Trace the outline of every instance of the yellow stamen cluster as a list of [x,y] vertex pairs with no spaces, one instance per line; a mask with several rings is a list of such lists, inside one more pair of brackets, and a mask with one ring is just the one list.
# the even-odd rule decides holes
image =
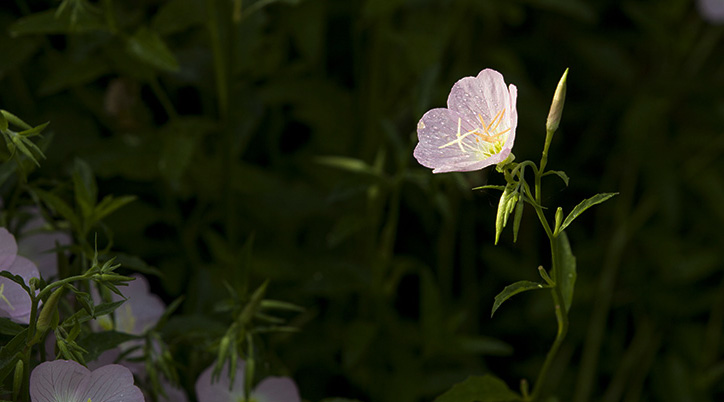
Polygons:
[[[477,116],[481,123],[481,127],[477,127],[473,130],[461,134],[461,118],[458,118],[458,126],[456,135],[456,139],[439,147],[441,149],[456,144],[460,147],[461,152],[467,153],[468,149],[481,154],[484,157],[489,157],[500,152],[504,143],[505,138],[500,137],[509,132],[511,127],[501,131],[497,131],[503,119],[505,113],[505,109],[500,110],[487,125],[481,114]],[[463,142],[464,139],[471,135],[475,136],[475,142]]]

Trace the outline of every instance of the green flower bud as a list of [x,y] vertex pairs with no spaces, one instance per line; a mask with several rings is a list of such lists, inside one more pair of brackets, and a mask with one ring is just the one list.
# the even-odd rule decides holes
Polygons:
[[554,236],[557,236],[560,230],[561,225],[563,218],[563,211],[561,207],[558,207],[556,211],[555,217],[555,221]]
[[13,400],[17,400],[21,390],[22,390],[22,386],[24,375],[24,363],[21,359],[17,361],[14,372],[13,385]]
[[39,315],[37,326],[38,331],[42,334],[49,329],[55,329],[59,320],[59,316],[57,306],[60,299],[64,291],[64,287],[62,285],[52,293],[43,307]]
[[566,69],[559,82],[555,92],[549,113],[546,124],[546,129],[550,136],[558,129],[564,105],[566,93],[568,68]]

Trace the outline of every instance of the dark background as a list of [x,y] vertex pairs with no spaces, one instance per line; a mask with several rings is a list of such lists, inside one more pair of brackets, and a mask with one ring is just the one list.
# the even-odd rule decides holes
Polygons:
[[[305,313],[288,316],[300,333],[263,337],[259,349],[262,371],[293,376],[308,401],[337,396],[370,401],[408,402],[430,400],[470,374],[494,373],[516,390],[522,377],[533,383],[556,331],[548,293],[527,293],[510,300],[490,319],[493,298],[504,286],[518,280],[538,280],[536,266],[551,266],[546,240],[532,211],[526,210],[517,244],[506,229],[498,246],[493,244],[498,193],[470,188],[503,180],[492,168],[479,172],[434,175],[412,158],[417,120],[430,108],[443,107],[454,81],[493,67],[519,88],[519,121],[514,152],[518,161],[540,158],[550,100],[563,70],[570,68],[564,118],[551,146],[549,168],[564,171],[572,178],[567,189],[557,178],[544,179],[544,201],[550,219],[557,205],[569,212],[579,201],[601,191],[621,194],[584,214],[567,231],[579,265],[569,336],[552,368],[546,390],[564,401],[712,401],[724,398],[721,328],[724,321],[724,96],[724,27],[702,18],[693,1],[469,0],[129,1],[71,2],[55,17],[58,1],[3,1],[0,16],[0,106],[35,125],[49,120],[53,138],[40,169],[28,176],[31,184],[65,181],[74,158],[84,158],[98,175],[100,194],[135,194],[140,198],[106,219],[105,236],[115,251],[138,256],[164,274],[150,279],[154,290],[168,301],[187,295],[174,323],[197,338],[166,333],[188,391],[208,361],[187,352],[223,332],[225,316],[208,312],[226,295],[222,282],[246,273],[253,288],[269,277],[269,296],[306,307]],[[219,323],[219,328],[200,327],[199,315]],[[244,244],[251,246],[251,261],[241,258]],[[235,19],[234,5],[242,4],[240,18]]]

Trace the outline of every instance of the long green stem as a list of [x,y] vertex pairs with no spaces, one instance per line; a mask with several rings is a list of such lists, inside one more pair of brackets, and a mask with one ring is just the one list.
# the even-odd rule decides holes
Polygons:
[[[539,168],[535,170],[535,199],[534,208],[548,236],[550,243],[552,263],[552,270],[551,275],[555,282],[551,290],[558,328],[555,340],[547,354],[546,358],[535,383],[533,391],[528,400],[532,402],[537,401],[545,383],[549,370],[568,331],[569,322],[568,315],[561,291],[558,272],[561,256],[557,253],[556,239],[544,214],[540,204],[541,196],[540,184],[547,160],[548,142],[547,140]],[[531,197],[529,186],[525,186],[526,194]]]
[[558,331],[554,342],[547,354],[546,358],[536,380],[533,391],[529,400],[533,402],[537,401],[539,397],[551,365],[556,356],[559,349],[567,333],[569,324],[567,313],[564,305],[562,302],[562,296],[560,292],[560,288],[557,283],[551,290],[552,297],[554,302],[556,317],[558,325]]

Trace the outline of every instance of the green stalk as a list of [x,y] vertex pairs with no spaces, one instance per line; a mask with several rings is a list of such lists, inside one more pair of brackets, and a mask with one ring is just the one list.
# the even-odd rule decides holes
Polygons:
[[[547,354],[546,358],[536,380],[532,394],[525,400],[533,402],[537,401],[545,383],[550,368],[568,331],[569,323],[568,316],[561,291],[558,270],[560,257],[557,252],[557,248],[555,245],[555,236],[547,221],[540,205],[541,195],[540,187],[541,178],[547,162],[548,146],[551,142],[547,140],[545,144],[540,166],[538,169],[534,169],[535,173],[535,203],[533,206],[546,233],[549,239],[551,251],[552,265],[551,277],[556,281],[550,291],[553,301],[558,328],[555,340]],[[528,196],[531,196],[529,187],[526,185],[525,189]]]
[[556,279],[556,283],[551,289],[551,293],[553,300],[558,328],[555,340],[547,354],[546,358],[535,383],[534,388],[529,400],[533,402],[537,401],[539,397],[550,368],[567,333],[569,325],[568,317],[568,313],[563,302],[563,298],[558,281],[556,269],[558,265],[558,260],[559,256],[557,255],[553,237],[549,236],[552,256],[553,270],[552,277]]

